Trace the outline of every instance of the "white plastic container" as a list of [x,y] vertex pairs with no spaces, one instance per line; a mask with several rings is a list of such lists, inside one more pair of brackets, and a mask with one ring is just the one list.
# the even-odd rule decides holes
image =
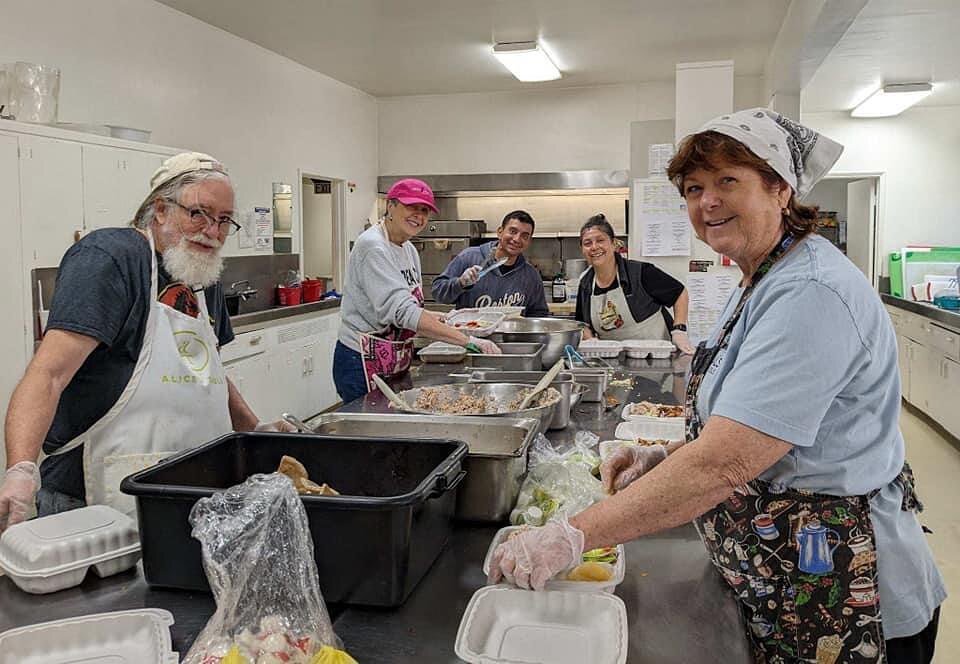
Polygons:
[[660,418],[633,416],[631,420],[622,422],[616,428],[615,435],[618,440],[636,441],[637,439],[679,441],[685,439],[685,423],[683,418]]
[[422,361],[426,363],[458,363],[463,361],[466,356],[466,350],[462,347],[456,345],[438,341],[430,344],[419,351],[419,356]]
[[158,609],[144,609],[89,615],[17,628],[0,633],[0,664],[93,664],[176,664],[179,660],[178,653],[172,650],[169,628],[175,621],[169,611]]
[[628,627],[625,605],[618,597],[608,594],[553,591],[534,592],[498,585],[481,588],[473,595],[463,615],[455,642],[455,654],[471,664],[625,664],[628,651]]
[[99,577],[106,577],[130,569],[140,559],[140,546],[137,526],[133,519],[107,506],[95,505],[24,522],[8,528],[0,538],[0,566],[23,591],[35,594],[51,593],[81,584],[91,566]]
[[675,345],[669,341],[665,340],[623,340],[621,343],[625,352],[627,357],[633,359],[640,359],[651,357],[654,359],[668,359],[676,349]]
[[[452,312],[446,316],[446,324],[456,328],[469,336],[485,337],[490,335],[505,318],[505,314],[489,310],[469,309],[463,309]],[[475,324],[477,327],[468,327],[469,324]]]
[[[625,574],[625,554],[623,545],[617,545],[617,560],[613,567],[613,576],[609,581],[601,582],[577,581],[563,580],[569,570],[563,572],[556,578],[547,582],[544,589],[549,590],[580,592],[593,592],[612,593],[616,587],[623,581]],[[483,562],[483,573],[489,575],[492,558],[495,549],[501,543],[513,532],[524,528],[524,526],[508,526],[499,530],[493,539]]]
[[616,358],[624,348],[621,342],[613,340],[587,339],[581,342],[577,350],[585,358]]

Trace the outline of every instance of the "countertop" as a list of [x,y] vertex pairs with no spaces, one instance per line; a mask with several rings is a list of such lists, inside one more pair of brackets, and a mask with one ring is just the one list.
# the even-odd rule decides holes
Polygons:
[[231,316],[230,321],[235,333],[240,333],[256,329],[262,328],[264,324],[284,319],[297,317],[316,312],[339,309],[341,302],[340,298],[326,300],[297,305],[272,307],[264,310]]
[[[726,664],[748,664],[751,660],[738,609],[719,576],[713,570],[702,545],[691,524],[626,544],[626,578],[615,592],[626,603],[629,627],[629,664],[715,663],[721,655]],[[458,523],[443,553],[403,606],[392,610],[329,605],[334,628],[351,654],[362,664],[458,663],[453,647],[461,616],[472,594],[486,583],[480,566],[497,527]],[[104,580],[90,574],[81,586],[49,595],[32,596],[19,591],[8,578],[0,578],[0,632],[18,626],[85,614],[146,607],[169,609],[177,621],[171,628],[174,646],[183,656],[215,608],[211,595],[148,589],[139,568]],[[611,387],[607,391],[622,403],[645,398],[677,403],[690,357],[673,360],[627,360],[620,363],[621,371],[635,380],[632,387]],[[571,442],[577,430],[589,430],[609,439],[620,419],[618,407],[607,411],[601,404],[589,403],[575,407],[568,429],[547,433],[553,443]],[[458,365],[417,365],[400,388],[446,382],[448,373],[463,369]],[[343,406],[342,411],[386,412],[386,399],[377,392]]]
[[928,303],[912,301],[884,293],[881,293],[881,298],[884,303],[930,318],[930,319],[955,329],[960,330],[960,313],[953,312],[940,308]]

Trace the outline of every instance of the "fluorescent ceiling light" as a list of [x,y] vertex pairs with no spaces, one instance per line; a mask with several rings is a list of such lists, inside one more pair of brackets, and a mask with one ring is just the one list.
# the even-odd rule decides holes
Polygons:
[[495,44],[493,51],[494,56],[520,81],[530,82],[560,79],[561,74],[549,57],[539,46],[536,41],[528,42],[512,42]]
[[930,94],[933,86],[929,83],[913,83],[909,84],[895,84],[887,85],[878,90],[851,111],[852,117],[885,117],[897,115],[918,102]]

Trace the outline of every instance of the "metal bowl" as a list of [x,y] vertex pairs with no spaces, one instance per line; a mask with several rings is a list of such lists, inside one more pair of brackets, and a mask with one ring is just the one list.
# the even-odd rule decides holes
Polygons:
[[490,338],[495,342],[514,342],[543,343],[544,347],[541,357],[544,368],[550,367],[564,356],[564,346],[571,345],[575,350],[579,347],[582,331],[585,325],[579,321],[555,318],[521,318],[504,320]]
[[[459,383],[412,389],[400,392],[397,395],[412,407],[407,412],[454,417],[468,416],[481,417],[525,417],[537,419],[540,425],[539,430],[544,432],[552,419],[557,405],[561,400],[560,392],[551,387],[547,388],[545,395],[540,397],[542,405],[521,410],[510,410],[508,405],[518,399],[522,393],[530,389],[532,385],[526,384],[509,383],[489,384],[484,383],[466,384]],[[453,399],[462,394],[480,397],[493,397],[498,412],[482,413],[466,413],[462,415],[431,410],[415,409],[413,405],[425,389],[439,390]]]

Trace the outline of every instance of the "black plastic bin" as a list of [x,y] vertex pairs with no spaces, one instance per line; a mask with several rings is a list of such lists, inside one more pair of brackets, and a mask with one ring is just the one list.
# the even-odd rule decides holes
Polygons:
[[451,533],[457,486],[465,474],[460,465],[468,450],[464,442],[442,440],[399,440],[277,433],[233,433],[173,457],[122,480],[121,491],[136,497],[145,581],[151,586],[193,590],[210,590],[202,566],[200,543],[192,537],[188,516],[197,500],[244,481],[252,474],[275,472],[284,453],[299,459],[315,481],[328,483],[343,495],[336,497],[304,496],[323,596],[328,602],[395,607],[403,603],[439,555]]

